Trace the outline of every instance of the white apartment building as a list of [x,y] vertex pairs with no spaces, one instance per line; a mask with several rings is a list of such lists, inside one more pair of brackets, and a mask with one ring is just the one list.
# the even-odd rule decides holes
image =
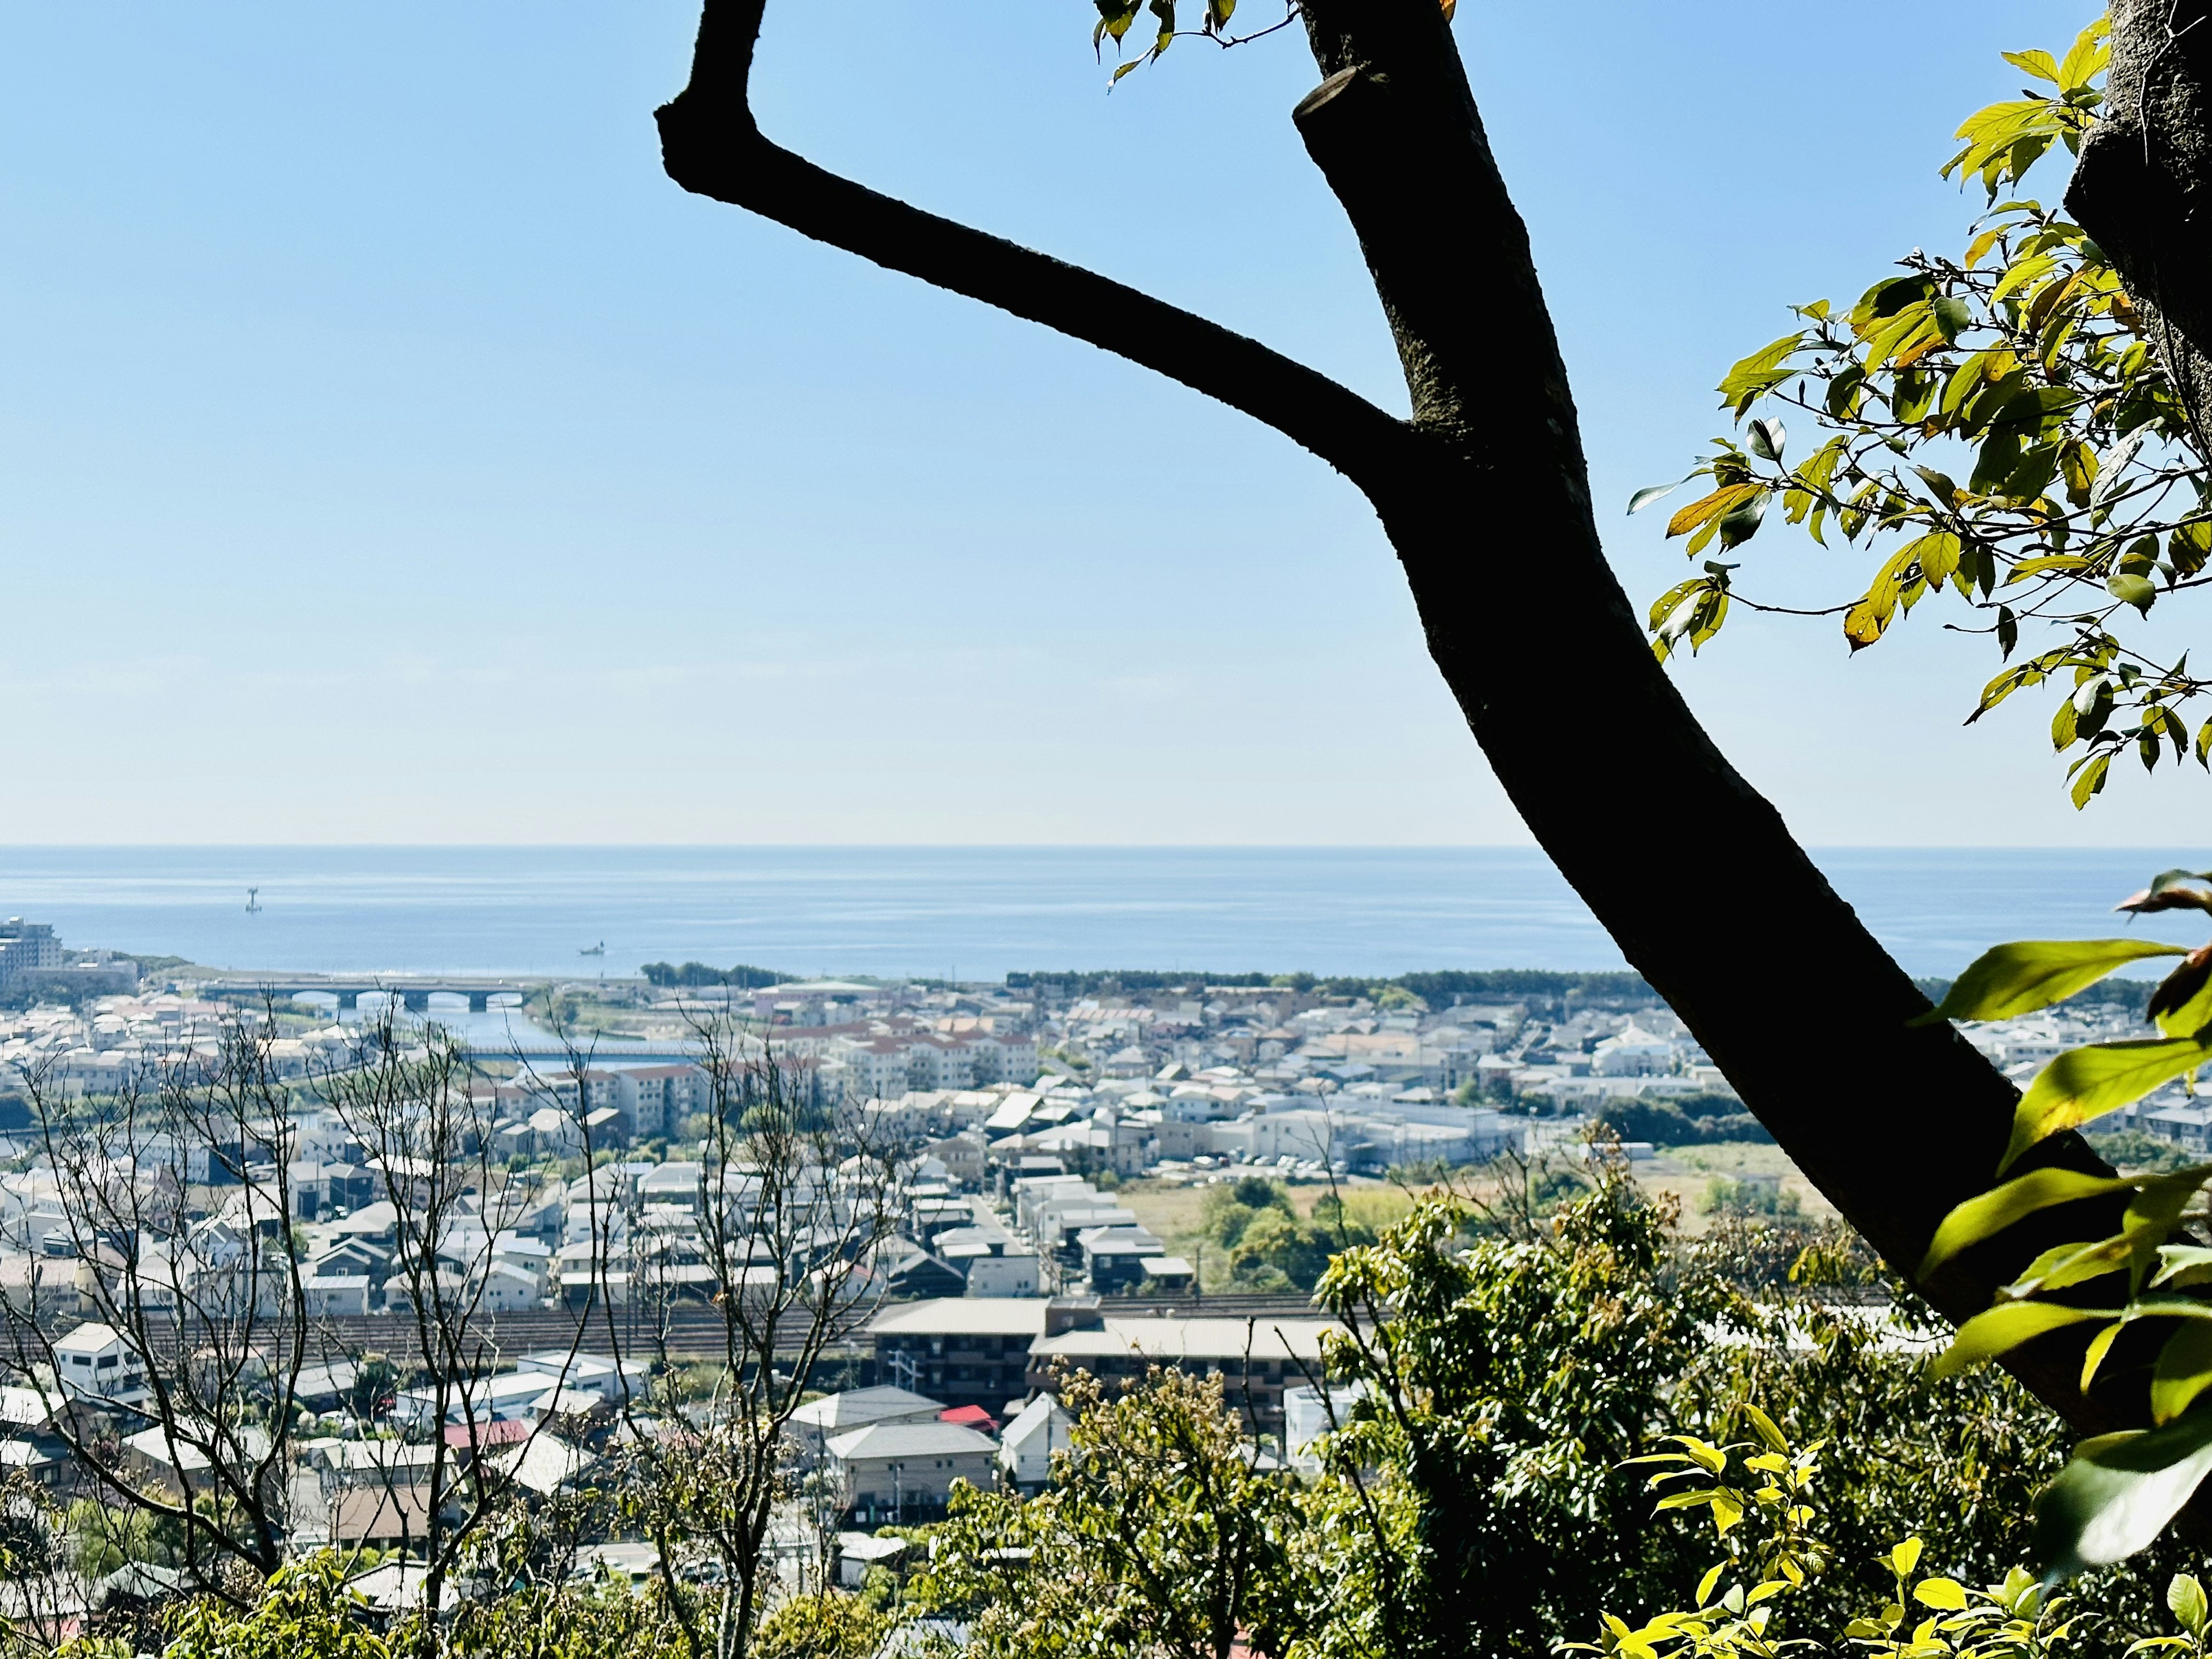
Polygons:
[[994,1083],[1026,1083],[1035,1079],[1038,1062],[1035,1038],[1004,1033],[982,1032],[948,1036],[934,1033],[835,1037],[825,1046],[826,1055],[854,1097],[864,1099],[893,1098],[911,1092],[963,1091]]

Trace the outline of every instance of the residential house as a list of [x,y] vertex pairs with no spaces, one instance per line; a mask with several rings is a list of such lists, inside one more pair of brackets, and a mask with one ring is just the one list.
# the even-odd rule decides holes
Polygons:
[[925,1423],[880,1423],[836,1436],[825,1442],[825,1458],[848,1512],[863,1524],[933,1519],[944,1515],[955,1480],[987,1489],[992,1485],[997,1447],[988,1437],[963,1425],[941,1421]]
[[1025,1493],[1039,1491],[1050,1480],[1052,1453],[1069,1449],[1073,1419],[1052,1394],[1039,1394],[1020,1410],[1006,1426],[1000,1438],[999,1461],[1009,1480]]
[[119,1333],[105,1322],[88,1322],[55,1341],[52,1347],[57,1382],[66,1396],[127,1404],[139,1401],[146,1392],[143,1360]]
[[790,1432],[804,1455],[818,1459],[829,1438],[878,1423],[930,1422],[937,1420],[945,1403],[896,1386],[882,1385],[829,1395],[799,1406],[789,1417]]

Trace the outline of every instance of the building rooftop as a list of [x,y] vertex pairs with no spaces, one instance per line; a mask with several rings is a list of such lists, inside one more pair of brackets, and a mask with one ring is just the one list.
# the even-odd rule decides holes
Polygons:
[[844,1431],[893,1418],[929,1418],[943,1409],[943,1402],[896,1386],[884,1385],[834,1394],[801,1405],[792,1413],[791,1421],[828,1432]]
[[1030,1350],[1032,1357],[1103,1357],[1134,1353],[1146,1359],[1169,1363],[1187,1358],[1235,1363],[1249,1357],[1255,1361],[1292,1359],[1319,1362],[1323,1336],[1343,1328],[1333,1320],[1153,1317],[1107,1318],[1101,1328],[1075,1329],[1036,1341]]
[[941,1297],[889,1305],[876,1316],[868,1328],[872,1335],[908,1334],[922,1335],[985,1334],[1041,1336],[1045,1328],[1048,1303],[1042,1298]]
[[841,1461],[942,1457],[963,1454],[996,1452],[995,1442],[985,1435],[962,1425],[936,1421],[910,1424],[877,1424],[833,1437],[825,1443],[828,1452]]

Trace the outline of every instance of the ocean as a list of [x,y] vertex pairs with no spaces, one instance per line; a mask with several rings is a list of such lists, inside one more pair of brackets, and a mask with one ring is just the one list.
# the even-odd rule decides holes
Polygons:
[[[239,970],[629,975],[648,961],[750,963],[796,975],[921,975],[995,981],[1011,970],[1132,968],[1386,975],[1432,968],[1609,970],[1625,965],[1610,940],[1540,853],[1520,848],[0,848],[0,913],[54,924],[66,944],[159,954]],[[2185,916],[2129,923],[2110,907],[2163,867],[2204,864],[2205,854],[2118,850],[1828,849],[1815,858],[1911,973],[1952,975],[1990,943],[2026,937],[2094,937],[2128,930],[2195,945],[2205,935]]]

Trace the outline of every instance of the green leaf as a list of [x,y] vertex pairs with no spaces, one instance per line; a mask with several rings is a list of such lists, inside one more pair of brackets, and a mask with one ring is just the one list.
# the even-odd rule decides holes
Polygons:
[[1096,0],[1097,9],[1100,12],[1100,21],[1094,33],[1094,46],[1097,46],[1102,37],[1109,36],[1118,43],[1124,38],[1134,21],[1139,9],[1139,0]]
[[1741,1407],[1760,1437],[1774,1452],[1786,1455],[1790,1450],[1788,1441],[1768,1414],[1754,1404],[1746,1401]]
[[2004,59],[2037,79],[2060,85],[2057,63],[2049,52],[2038,50],[2021,52],[2008,52],[2002,54]]
[[[2130,1242],[2134,1260],[2131,1282],[2137,1286],[2159,1259],[2162,1247],[2174,1233],[2182,1213],[2212,1171],[2212,1166],[2197,1165],[2155,1176],[2140,1177],[2140,1188],[2123,1216],[2123,1234]],[[2150,1304],[2137,1303],[2139,1311]],[[2202,1304],[2211,1313],[2212,1304]]]
[[1973,324],[1972,307],[1963,300],[1950,295],[1936,299],[1931,308],[1935,322],[1945,343],[1955,344],[1960,335]]
[[2125,1322],[2115,1322],[2100,1331],[2091,1340],[2085,1351],[2079,1385],[2080,1390],[2086,1395],[2091,1388],[2104,1361],[2119,1334],[2125,1327]]
[[2073,1170],[2055,1168],[2033,1170],[1958,1205],[1943,1218],[1915,1275],[1924,1282],[1937,1268],[1969,1247],[1993,1237],[2028,1215],[2062,1204],[2132,1189],[2138,1182],[2125,1176],[2100,1177]]
[[2060,702],[2054,713],[2051,731],[2054,752],[2063,752],[2079,739],[2079,718],[2071,698]]
[[2212,1249],[2202,1246],[2166,1244],[2159,1249],[2161,1265],[2152,1282],[2154,1285],[2170,1285],[2177,1288],[2212,1281]]
[[1932,1024],[1945,1019],[1985,1021],[2014,1018],[2063,1000],[2128,963],[2150,957],[2187,955],[2185,948],[2147,940],[2118,939],[2081,941],[2021,941],[1995,946],[1972,963],[1953,984],[1940,1007],[1910,1022],[1915,1025]]
[[1734,365],[1718,388],[1724,400],[1740,416],[1759,396],[1789,379],[1793,372],[1787,362],[1804,342],[1806,335],[1802,331],[1777,341]]
[[2137,609],[2140,613],[2147,616],[2157,599],[2158,592],[2154,583],[2142,575],[2123,574],[2111,576],[2105,586],[2114,598]]
[[2039,1141],[2136,1101],[2166,1082],[2187,1073],[2212,1059],[2212,1047],[2191,1038],[2138,1040],[2091,1045],[2059,1054],[2040,1073],[2017,1107],[2011,1140],[1997,1171],[2001,1174]]
[[2212,1609],[2208,1607],[2207,1597],[2198,1580],[2190,1574],[2177,1574],[2169,1583],[2166,1599],[2169,1609],[2179,1624],[2193,1636],[2202,1637]]
[[1932,588],[1939,588],[1958,568],[1962,548],[1960,538],[1950,532],[1938,531],[1922,537],[1911,544],[1910,550],[1920,566],[1923,578]]
[[2077,1324],[2116,1319],[2117,1310],[2094,1310],[2069,1308],[2046,1303],[2029,1302],[2001,1304],[1968,1320],[1959,1330],[1949,1347],[1936,1359],[1931,1370],[1937,1378],[1946,1378],[1997,1358],[2048,1333]]
[[1761,490],[1721,516],[1717,522],[1722,550],[1725,551],[1738,546],[1755,534],[1761,523],[1771,497],[1771,492]]
[[1724,1559],[1709,1570],[1700,1583],[1695,1604],[1701,1608],[1710,1601],[1712,1592],[1729,1563]]
[[2212,946],[2191,953],[2154,992],[2145,1012],[2166,1036],[2196,1036],[2212,1025]]
[[2212,1469],[2212,1408],[2202,1408],[2159,1429],[2106,1436],[2081,1443],[2069,1464],[2036,1501],[2036,1553],[2047,1575],[2057,1577],[2123,1560],[2152,1543]]
[[1711,1509],[1717,1535],[1723,1537],[1741,1522],[1744,1514],[1742,1504],[1732,1492],[1721,1489],[1715,1492],[1711,1500]]
[[1750,422],[1747,430],[1748,446],[1755,455],[1764,459],[1778,464],[1781,460],[1786,439],[1785,428],[1780,421],[1770,418],[1756,418]]
[[2089,799],[2100,792],[2110,768],[2112,756],[2109,751],[2093,757],[2076,774],[2069,794],[2076,810],[2085,809]]
[[1923,1605],[1942,1611],[1962,1611],[1968,1605],[1964,1588],[1955,1581],[1942,1577],[1923,1580],[1914,1587],[1913,1598]]
[[2080,33],[2058,70],[2059,84],[2069,92],[2085,85],[2105,70],[2109,61],[2110,51],[2106,43],[2110,31],[2110,18],[2101,15],[2087,26]]
[[2136,1254],[2134,1241],[2124,1233],[2092,1243],[2073,1243],[2056,1246],[2046,1251],[2001,1292],[2009,1299],[2022,1299],[2034,1294],[2051,1292],[2116,1272],[2127,1264]]
[[1668,485],[1646,487],[1639,489],[1632,495],[1627,510],[1630,516],[1638,513],[1644,507],[1670,494],[1689,480],[1687,477]]
[[2154,1424],[2164,1425],[2182,1415],[2206,1389],[2212,1386],[2212,1321],[2188,1320],[2163,1345],[2154,1370],[2149,1396]]

